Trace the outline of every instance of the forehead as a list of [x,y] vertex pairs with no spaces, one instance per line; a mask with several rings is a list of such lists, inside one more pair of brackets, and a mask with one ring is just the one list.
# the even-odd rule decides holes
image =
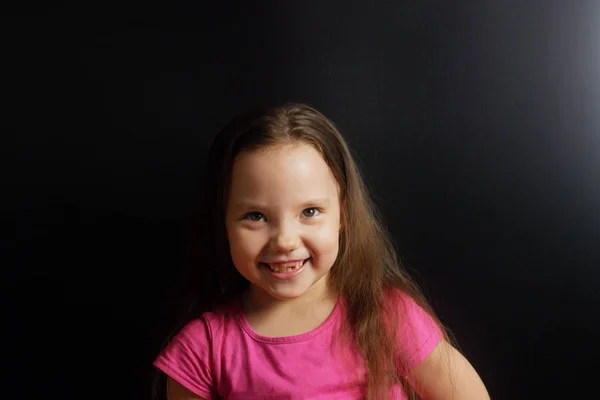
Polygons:
[[338,193],[338,185],[326,162],[318,151],[313,147],[307,144],[287,144],[240,154],[234,163],[231,177],[230,200],[238,201],[248,200],[275,205],[300,201],[315,197],[329,199],[327,200],[337,199]]

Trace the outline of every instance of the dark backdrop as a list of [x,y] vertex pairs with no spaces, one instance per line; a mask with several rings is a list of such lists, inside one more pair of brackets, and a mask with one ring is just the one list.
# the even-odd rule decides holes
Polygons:
[[7,388],[19,397],[148,398],[152,360],[172,322],[170,308],[176,277],[185,256],[186,226],[200,191],[199,178],[210,139],[234,114],[250,106],[286,101],[309,102],[334,120],[349,139],[407,266],[411,268],[496,399],[576,398],[597,385],[600,321],[600,5],[593,1],[476,1],[216,2],[212,7],[195,2],[165,2],[161,5],[104,3],[51,6],[21,5],[4,18],[4,132],[15,132],[16,163],[5,163],[3,245],[9,258],[2,287],[6,339],[2,357],[9,369]]

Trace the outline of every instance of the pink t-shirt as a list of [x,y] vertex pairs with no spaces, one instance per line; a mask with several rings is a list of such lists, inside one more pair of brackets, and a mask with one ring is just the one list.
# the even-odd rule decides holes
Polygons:
[[[261,336],[253,330],[244,316],[239,305],[232,306],[216,312],[205,313],[202,318],[192,321],[179,332],[155,362],[155,366],[201,398],[212,399],[250,400],[255,399],[363,399],[365,392],[365,367],[361,357],[340,339],[344,311],[343,302],[339,301],[331,315],[321,326],[310,332],[294,336],[273,338]],[[434,321],[408,296],[400,294],[394,297],[398,304],[401,320],[398,329],[398,348],[409,361],[409,365],[413,368],[419,365],[435,348],[444,336]],[[407,399],[400,386],[393,388],[391,399]]]

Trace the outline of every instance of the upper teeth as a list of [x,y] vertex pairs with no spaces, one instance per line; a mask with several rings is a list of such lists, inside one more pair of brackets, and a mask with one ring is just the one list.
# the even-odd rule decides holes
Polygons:
[[268,264],[271,270],[275,272],[286,272],[297,269],[298,268],[302,266],[303,262],[304,261],[300,261],[296,262],[289,263],[273,264]]

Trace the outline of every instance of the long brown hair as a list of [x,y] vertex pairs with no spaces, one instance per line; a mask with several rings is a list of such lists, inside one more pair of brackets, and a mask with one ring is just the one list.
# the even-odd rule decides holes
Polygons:
[[[210,148],[204,192],[204,199],[199,210],[198,235],[192,246],[193,254],[190,271],[194,276],[186,276],[185,281],[188,285],[186,304],[192,304],[187,310],[188,320],[204,311],[211,310],[236,298],[248,287],[248,283],[236,270],[230,257],[225,226],[225,214],[232,166],[239,153],[282,144],[302,142],[313,146],[324,158],[339,185],[342,210],[339,254],[330,274],[330,283],[347,305],[346,327],[350,337],[361,352],[367,371],[368,400],[386,398],[391,386],[396,383],[400,384],[412,399],[417,396],[403,375],[398,373],[398,354],[393,351],[395,340],[393,331],[388,324],[389,318],[401,318],[395,310],[388,309],[384,293],[391,289],[397,289],[409,296],[429,313],[438,324],[448,340],[446,331],[436,318],[423,295],[401,266],[389,236],[369,195],[362,177],[345,140],[333,123],[312,107],[294,103],[251,111],[235,118],[219,133]],[[400,355],[401,367],[408,371],[408,361]]]

